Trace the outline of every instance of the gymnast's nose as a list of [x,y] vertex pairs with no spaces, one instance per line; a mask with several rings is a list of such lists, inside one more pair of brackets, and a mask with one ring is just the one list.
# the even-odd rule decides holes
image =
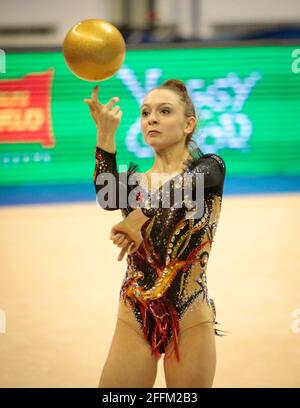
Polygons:
[[156,117],[154,113],[150,113],[152,114],[149,114],[148,119],[148,123],[150,126],[154,124],[157,124],[158,122]]

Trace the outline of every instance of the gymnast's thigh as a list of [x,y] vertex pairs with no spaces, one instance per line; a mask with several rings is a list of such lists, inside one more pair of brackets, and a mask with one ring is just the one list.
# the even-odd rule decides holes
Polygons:
[[190,328],[196,326],[205,322],[209,322],[213,323],[215,320],[215,316],[213,311],[210,305],[204,300],[200,299],[196,299],[187,309],[182,317],[179,322],[179,327],[181,333]]
[[180,361],[168,357],[169,347],[167,349],[164,360],[164,368],[167,388],[172,388],[176,387],[183,388],[208,388],[212,387],[215,373],[216,363],[216,349],[214,327],[214,323],[210,321],[206,321],[183,330],[179,335],[178,350],[179,348]]
[[115,330],[107,359],[104,366],[100,380],[99,387],[104,388],[121,387],[153,387],[157,372],[157,359],[152,355],[150,346],[140,333],[136,332],[126,321],[118,318]]
[[164,367],[167,385],[169,387],[211,387],[214,377],[216,361],[215,328],[215,315],[210,305],[204,300],[197,299],[187,310],[179,322],[179,327],[178,348],[180,356],[180,363],[172,357],[173,343],[173,339],[171,338],[166,350],[164,358]]
[[125,323],[130,327],[146,342],[146,338],[145,340],[142,330],[142,329],[139,323],[136,319],[133,310],[128,301],[127,300],[126,305],[122,299],[119,300],[118,312],[117,316],[119,321],[120,320]]

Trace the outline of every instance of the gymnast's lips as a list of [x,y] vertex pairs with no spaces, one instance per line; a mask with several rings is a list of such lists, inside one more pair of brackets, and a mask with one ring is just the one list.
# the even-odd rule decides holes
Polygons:
[[154,134],[158,134],[162,133],[157,130],[153,129],[154,130],[149,130],[148,133],[148,135]]

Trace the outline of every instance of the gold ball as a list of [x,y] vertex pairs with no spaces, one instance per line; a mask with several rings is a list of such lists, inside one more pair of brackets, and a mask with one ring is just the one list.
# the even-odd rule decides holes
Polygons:
[[66,64],[74,75],[86,81],[101,81],[112,77],[120,68],[124,62],[126,51],[126,45],[121,33],[115,26],[105,20],[97,19],[88,19],[80,22],[74,25],[67,34],[64,40],[63,47],[63,52]]

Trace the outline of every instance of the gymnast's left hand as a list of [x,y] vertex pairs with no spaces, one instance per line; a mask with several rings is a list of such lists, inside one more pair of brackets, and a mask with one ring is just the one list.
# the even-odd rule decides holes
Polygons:
[[120,253],[118,257],[118,261],[122,260],[126,252],[131,254],[137,251],[143,239],[142,235],[140,230],[134,228],[129,224],[127,223],[125,219],[112,227],[110,235],[110,239],[114,241],[112,242],[119,247],[122,248]]
[[141,208],[137,208],[131,212],[120,222],[112,227],[110,238],[117,245],[122,248],[118,258],[118,261],[122,260],[128,249],[129,255],[137,251],[143,240],[141,230],[144,224],[149,218],[143,214]]
[[118,261],[121,261],[126,253],[126,252],[131,253],[132,248],[134,244],[134,242],[127,239],[127,238],[125,234],[117,233],[112,235],[113,237],[113,243],[119,247],[122,248],[120,254],[119,252]]

